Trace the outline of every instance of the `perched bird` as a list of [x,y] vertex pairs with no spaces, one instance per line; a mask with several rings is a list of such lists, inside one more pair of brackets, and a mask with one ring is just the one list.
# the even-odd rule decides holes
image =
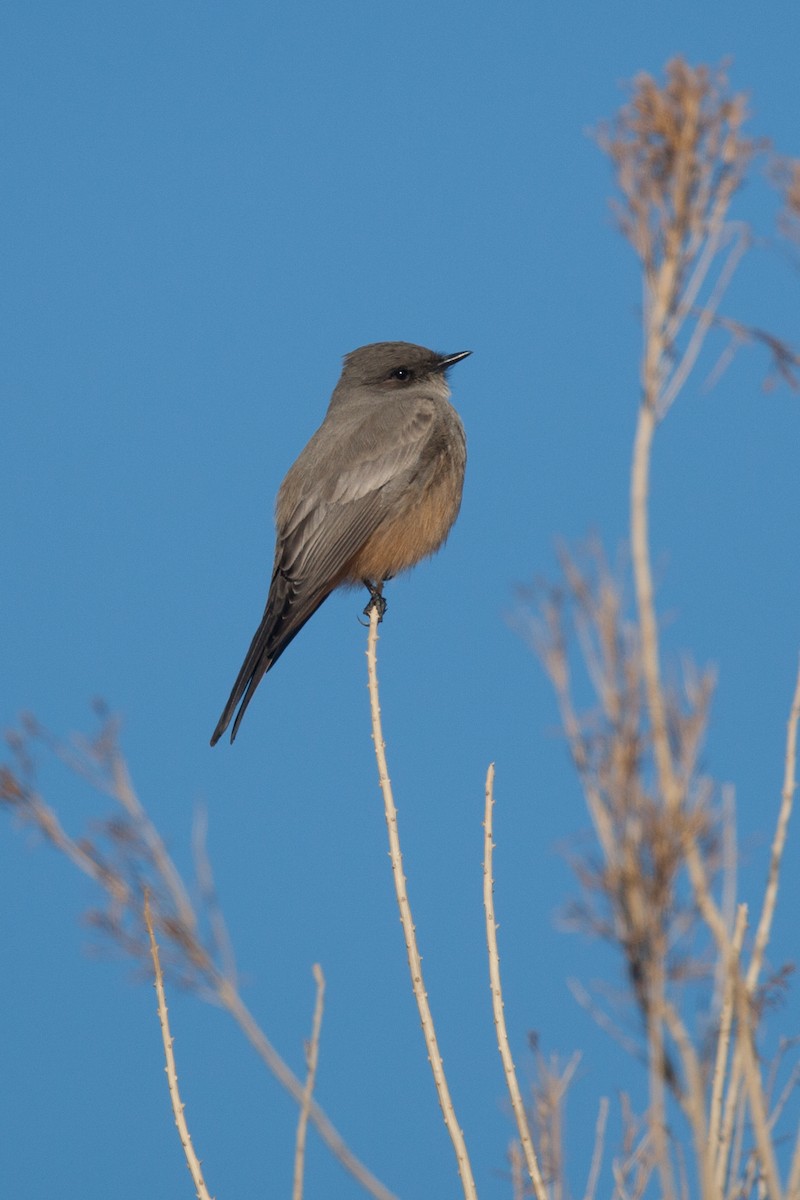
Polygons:
[[231,743],[259,681],[336,587],[364,583],[371,597],[365,613],[375,604],[381,617],[385,609],[383,582],[437,551],[444,542],[460,508],[467,448],[462,424],[448,397],[447,370],[471,351],[445,355],[402,341],[366,345],[348,354],[323,422],[282,481],[276,504],[276,545],[273,571],[264,614],[211,739],[212,747],[226,730],[240,701],[231,734]]

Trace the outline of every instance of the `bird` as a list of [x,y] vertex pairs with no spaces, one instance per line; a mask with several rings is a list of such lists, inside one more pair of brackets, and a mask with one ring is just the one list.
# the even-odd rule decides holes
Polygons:
[[460,509],[466,462],[466,438],[461,420],[449,401],[448,370],[472,351],[442,354],[415,344],[400,341],[372,343],[348,353],[322,423],[289,470],[279,490],[275,508],[276,541],[273,570],[264,613],[209,744],[214,746],[234,719],[230,740],[233,744],[245,711],[261,679],[335,588],[364,584],[371,595],[364,615],[375,605],[380,620],[385,613],[384,583],[434,553],[443,545]]

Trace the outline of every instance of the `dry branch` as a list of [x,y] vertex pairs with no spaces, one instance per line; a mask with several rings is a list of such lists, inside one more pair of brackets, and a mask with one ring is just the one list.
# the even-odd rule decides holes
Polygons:
[[387,763],[382,725],[377,673],[377,651],[379,615],[377,606],[373,605],[370,610],[367,655],[372,734],[377,762],[379,782],[384,802],[394,884],[405,942],[412,985],[441,1111],[455,1151],[459,1175],[466,1200],[478,1200],[475,1184],[465,1141],[453,1107],[422,974],[422,967],[407,890],[399,838],[397,815]]
[[200,1161],[196,1155],[186,1120],[184,1109],[179,1090],[172,1038],[169,1026],[163,976],[150,908],[149,897],[145,892],[143,915],[146,927],[149,936],[154,975],[154,983],[158,1001],[158,1011],[164,1049],[170,1098],[176,1126],[178,1130],[187,1165],[193,1180],[198,1200],[211,1200],[203,1176]]
[[316,1078],[318,1063],[321,1029],[324,1005],[325,981],[320,964],[314,964],[313,971],[316,987],[316,999],[312,1025],[311,1037],[306,1047],[307,1075],[303,1099],[298,1120],[295,1151],[292,1200],[302,1200],[305,1163],[305,1152],[307,1131],[310,1109]]
[[[189,891],[135,790],[120,751],[117,722],[105,714],[98,736],[61,742],[30,717],[25,717],[21,732],[8,735],[14,765],[0,767],[0,802],[21,822],[37,831],[55,848],[100,887],[104,906],[88,914],[91,926],[138,963],[150,962],[150,950],[141,897],[147,888],[164,971],[179,986],[192,990],[203,999],[227,1010],[268,1069],[300,1107],[304,1104],[305,1088],[266,1035],[242,997],[236,977],[234,961],[221,913],[216,911],[216,898],[208,860],[202,845],[202,828],[194,840],[199,872],[200,909],[192,904]],[[34,783],[36,751],[42,747],[64,763],[68,770],[116,804],[112,816],[92,824],[91,831],[77,838],[66,831],[53,808],[40,796]],[[397,1199],[353,1153],[318,1103],[311,1099],[308,1117],[335,1158],[375,1200]]]
[[[744,135],[745,97],[730,92],[725,74],[675,60],[667,65],[664,82],[642,74],[633,83],[629,101],[598,136],[614,167],[621,197],[617,210],[620,226],[641,261],[643,288],[641,386],[629,480],[630,566],[635,604],[629,616],[625,585],[614,576],[596,545],[581,556],[560,551],[562,581],[541,591],[528,629],[554,688],[561,718],[596,836],[596,850],[574,856],[582,897],[571,911],[579,924],[619,947],[641,1021],[641,1039],[631,1051],[646,1061],[649,1102],[646,1121],[647,1164],[658,1172],[659,1194],[667,1198],[696,1193],[705,1200],[738,1200],[755,1192],[780,1200],[776,1126],[785,1098],[771,1111],[756,1045],[764,1010],[757,990],[775,907],[795,783],[796,730],[800,711],[800,678],[790,716],[783,792],[760,915],[747,971],[741,963],[746,924],[743,908],[734,923],[736,879],[732,807],[699,768],[713,685],[712,673],[664,667],[655,591],[649,516],[652,448],[659,427],[691,377],[711,331],[723,329],[737,342],[756,341],[769,351],[773,375],[795,385],[800,358],[776,336],[719,313],[732,276],[752,241],[748,229],[731,217],[731,204],[761,144]],[[618,1196],[637,1195],[630,1168],[633,1158],[622,1156],[613,1167]],[[787,214],[798,217],[797,163],[782,175]],[[587,1000],[618,1039],[618,1024]],[[790,1187],[800,1176],[800,1147],[790,1173]],[[589,683],[591,707],[576,700]],[[689,1124],[691,1143],[681,1137],[681,1119]]]
[[547,1200],[547,1193],[537,1159],[510,1049],[504,1013],[504,1005],[500,974],[499,957],[493,895],[494,882],[493,871],[493,848],[494,764],[490,764],[487,773],[485,791],[484,846],[484,900],[491,994],[497,1041],[520,1141],[536,1200]]

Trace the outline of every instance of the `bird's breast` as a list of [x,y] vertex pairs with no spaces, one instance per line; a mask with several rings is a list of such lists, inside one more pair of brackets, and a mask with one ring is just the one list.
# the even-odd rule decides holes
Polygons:
[[451,442],[439,455],[427,478],[414,479],[404,494],[395,500],[396,513],[389,512],[384,520],[351,559],[348,565],[346,578],[356,582],[364,579],[383,580],[410,568],[423,559],[433,554],[443,545],[459,511],[462,495],[465,459],[462,440],[457,446]]

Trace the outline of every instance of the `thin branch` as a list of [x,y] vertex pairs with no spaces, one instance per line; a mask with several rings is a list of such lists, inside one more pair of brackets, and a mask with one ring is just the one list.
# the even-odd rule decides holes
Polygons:
[[[734,930],[736,918],[737,878],[737,838],[736,815],[736,795],[734,786],[728,782],[722,786],[721,833],[721,896],[720,903],[721,913],[726,929]],[[726,965],[722,956],[717,956],[715,967],[715,984],[714,1007],[719,1011],[726,983]]]
[[704,1086],[702,1069],[697,1051],[679,1014],[669,1000],[665,999],[663,1009],[665,1024],[679,1049],[686,1079],[686,1091],[681,1097],[683,1109],[686,1113],[693,1132],[698,1169],[702,1184],[701,1194],[710,1200],[713,1176],[707,1136],[704,1101]]
[[795,1064],[786,1083],[779,1096],[769,1116],[769,1120],[768,1125],[770,1133],[774,1131],[778,1121],[791,1095],[795,1090],[800,1079],[800,1064]]
[[307,1077],[297,1126],[292,1200],[302,1200],[303,1190],[306,1139],[310,1108],[315,1084],[318,1062],[321,1028],[324,1007],[325,979],[320,964],[314,964],[313,973],[316,984],[316,998],[311,1038],[306,1048]]
[[200,1163],[195,1152],[184,1113],[184,1107],[180,1095],[171,1034],[169,1026],[163,976],[150,908],[149,896],[146,891],[144,901],[144,918],[150,942],[150,949],[155,979],[155,987],[158,999],[158,1011],[166,1062],[166,1070],[174,1118],[179,1134],[187,1165],[193,1180],[198,1200],[211,1200],[203,1176]]
[[669,740],[665,701],[661,683],[658,632],[654,599],[654,589],[650,559],[648,503],[649,497],[649,477],[652,443],[657,421],[653,404],[642,403],[638,415],[631,472],[630,510],[631,550],[641,638],[642,669],[652,730],[653,746],[663,798],[668,811],[676,811],[680,804],[681,792],[676,780]]
[[760,1072],[753,1042],[754,1032],[752,1017],[752,1000],[748,989],[737,970],[734,995],[736,1014],[739,1027],[738,1039],[746,1091],[757,1152],[769,1200],[782,1200],[782,1193],[772,1140],[770,1136],[768,1117]]
[[596,1126],[593,1153],[583,1200],[594,1200],[603,1154],[606,1127],[609,1108],[609,1103],[607,1097],[602,1097],[600,1101]]
[[599,1027],[621,1046],[633,1059],[642,1063],[646,1063],[646,1057],[642,1049],[635,1039],[618,1026],[593,998],[586,988],[576,979],[572,978],[567,980],[567,985],[576,1002],[589,1014]]
[[[736,232],[736,237],[709,299],[699,312],[686,349],[659,398],[658,413],[660,420],[667,413],[691,373],[709,330],[714,322],[719,306],[740,261],[748,247],[747,227],[739,226]],[[712,258],[717,255],[719,234],[714,233],[708,244],[712,249]]]
[[[140,894],[129,880],[148,880],[156,922],[163,939],[167,939],[183,977],[208,1002],[217,1003],[230,1014],[271,1073],[299,1105],[303,1104],[304,1086],[271,1043],[243,1001],[236,981],[217,966],[198,936],[199,918],[192,906],[182,921],[177,906],[179,896],[191,905],[186,888],[171,857],[137,797],[127,774],[116,774],[117,783],[109,782],[108,757],[122,761],[113,737],[113,723],[84,752],[86,762],[71,748],[66,748],[37,725],[33,733],[77,775],[88,780],[94,788],[120,802],[133,819],[145,852],[135,840],[122,834],[115,843],[122,861],[108,861],[99,844],[86,836],[77,841],[64,831],[54,810],[9,768],[0,768],[0,801],[38,830],[81,871],[98,884],[108,899],[110,911],[101,915],[97,923],[135,959],[148,954]],[[327,1147],[349,1173],[377,1200],[397,1200],[393,1193],[355,1156],[321,1107],[312,1099],[308,1115]]]
[[141,803],[135,790],[126,763],[115,746],[112,751],[110,763],[113,785],[112,795],[131,816],[149,851],[160,878],[166,884],[181,922],[195,933],[197,926],[196,915],[182,878],[166,848],[161,837]]
[[675,1196],[674,1172],[670,1156],[667,1132],[665,1075],[663,1065],[665,1060],[664,1031],[661,1018],[665,997],[665,982],[662,962],[654,958],[649,967],[650,976],[649,980],[650,1008],[647,1014],[648,1078],[650,1101],[649,1123],[653,1144],[653,1149],[664,1195],[669,1200]]
[[547,1200],[547,1192],[537,1159],[510,1049],[504,1013],[504,1004],[501,984],[496,922],[493,897],[493,804],[494,764],[490,764],[487,773],[485,789],[484,852],[484,900],[491,994],[497,1041],[512,1107],[527,1168],[537,1200]]
[[222,974],[238,987],[238,974],[233,946],[217,893],[213,872],[207,849],[208,816],[206,806],[200,806],[196,811],[192,829],[192,847],[196,876],[202,902],[205,907],[210,923],[214,947],[222,967]]
[[[722,1105],[733,1018],[735,972],[731,970],[724,956],[720,955],[720,961],[724,967],[723,997],[720,1013],[714,1072],[712,1083],[709,1122],[709,1147],[715,1166],[715,1187],[717,1195],[722,1195],[730,1140],[730,1128],[726,1128],[724,1138],[722,1134]],[[732,941],[732,954],[738,967],[747,921],[747,907],[742,904],[737,913]]]
[[447,1082],[423,979],[421,961],[407,891],[399,838],[397,816],[387,764],[381,718],[377,671],[377,648],[379,615],[376,606],[371,606],[367,652],[368,676],[372,729],[380,786],[384,802],[394,883],[409,964],[412,986],[420,1017],[430,1064],[444,1121],[453,1144],[465,1200],[477,1200],[476,1188],[464,1137],[456,1117]]
[[525,1200],[525,1179],[522,1153],[518,1142],[514,1138],[509,1145],[509,1157],[511,1168],[512,1200]]
[[[300,1106],[304,1102],[304,1087],[272,1045],[230,981],[219,976],[217,983],[217,992],[220,1003],[231,1015],[254,1048],[273,1074]],[[309,1117],[326,1145],[345,1168],[377,1200],[397,1200],[396,1196],[378,1180],[366,1166],[353,1154],[336,1128],[316,1101],[312,1099],[309,1108]]]
[[787,733],[783,789],[776,830],[772,846],[770,863],[762,910],[754,942],[752,955],[746,978],[748,990],[752,995],[757,983],[769,937],[777,899],[780,868],[796,786],[797,729],[800,718],[800,673],[799,669],[787,727]]
[[800,1128],[798,1128],[789,1176],[787,1188],[786,1200],[800,1200]]

